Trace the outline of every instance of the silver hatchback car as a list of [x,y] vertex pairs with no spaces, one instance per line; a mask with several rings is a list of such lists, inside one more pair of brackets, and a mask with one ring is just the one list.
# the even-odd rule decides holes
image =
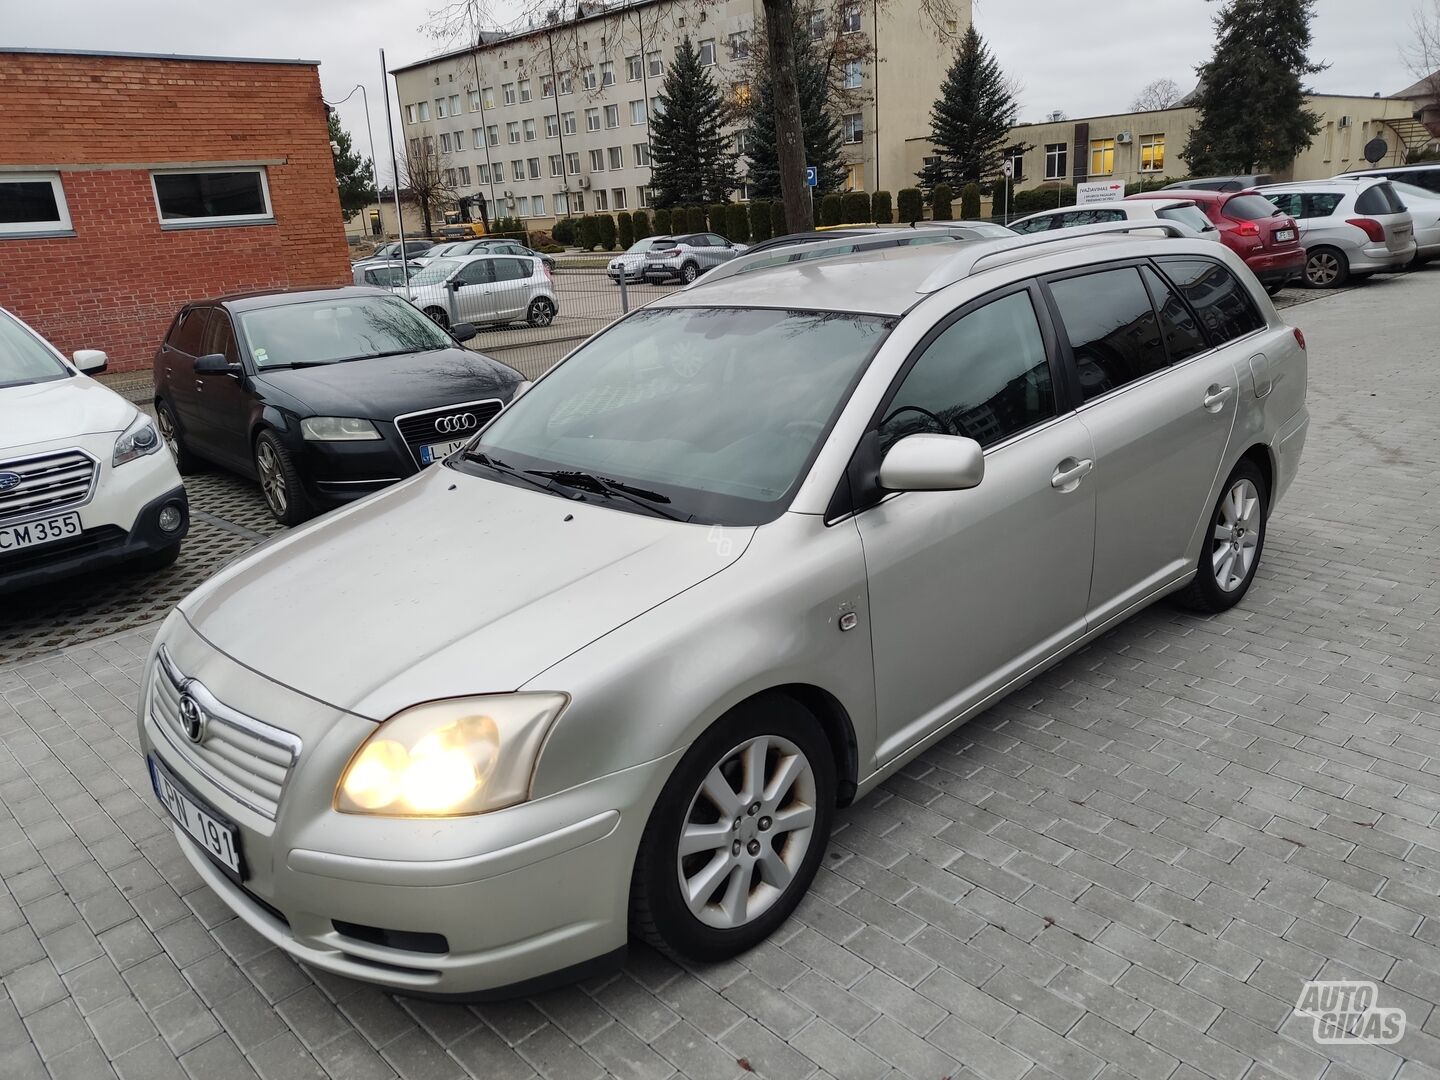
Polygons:
[[1312,288],[1333,288],[1344,284],[1351,276],[1405,268],[1417,254],[1412,216],[1388,180],[1364,178],[1268,185],[1254,190],[1296,220],[1307,259],[1301,278]]
[[1236,604],[1251,586],[1272,512],[1295,476],[1307,428],[1305,347],[1237,257],[1209,239],[1128,235],[1123,222],[1037,236],[848,252],[849,238],[807,246],[802,260],[778,265],[762,252],[632,313],[584,343],[441,466],[281,537],[235,561],[181,603],[159,631],[140,696],[139,732],[155,788],[190,863],[221,899],[263,938],[312,967],[412,993],[482,995],[532,989],[616,963],[633,934],[683,957],[715,960],[755,945],[789,916],[817,871],[836,812],[1044,668],[1167,593],[1212,613]]
[[465,322],[483,325],[522,322],[534,327],[550,326],[558,310],[552,276],[546,264],[538,257],[480,254],[453,257],[438,257],[409,275],[408,288],[401,283],[391,290],[411,301],[442,328]]

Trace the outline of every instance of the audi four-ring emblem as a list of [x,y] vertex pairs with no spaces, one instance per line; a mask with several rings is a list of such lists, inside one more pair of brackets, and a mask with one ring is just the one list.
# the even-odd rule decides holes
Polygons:
[[447,434],[460,432],[478,426],[478,419],[473,413],[467,412],[438,418],[434,423],[434,428],[438,433]]

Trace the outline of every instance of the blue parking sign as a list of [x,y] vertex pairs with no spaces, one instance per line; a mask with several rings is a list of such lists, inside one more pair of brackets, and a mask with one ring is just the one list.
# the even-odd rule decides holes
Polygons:
[[818,167],[812,166],[807,166],[805,171],[806,185],[812,188],[818,186]]

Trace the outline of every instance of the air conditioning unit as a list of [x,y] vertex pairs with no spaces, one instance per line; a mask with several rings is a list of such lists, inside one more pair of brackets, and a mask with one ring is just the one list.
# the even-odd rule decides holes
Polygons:
[[1116,136],[1116,143],[1122,145],[1132,144],[1133,138],[1131,131],[1121,131]]
[[1338,125],[1341,128],[1347,128],[1351,126],[1353,121],[1351,116],[1346,115],[1340,117]]
[[577,180],[578,187],[582,189],[589,189],[591,186],[591,178],[588,176],[580,176]]

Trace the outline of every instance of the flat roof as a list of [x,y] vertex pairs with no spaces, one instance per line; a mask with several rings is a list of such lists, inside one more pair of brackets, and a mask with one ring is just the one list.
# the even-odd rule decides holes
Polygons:
[[60,48],[18,47],[0,47],[0,54],[15,54],[140,59],[193,62],[234,63],[285,65],[320,66],[320,60],[249,57],[235,57],[191,54],[69,49]]

